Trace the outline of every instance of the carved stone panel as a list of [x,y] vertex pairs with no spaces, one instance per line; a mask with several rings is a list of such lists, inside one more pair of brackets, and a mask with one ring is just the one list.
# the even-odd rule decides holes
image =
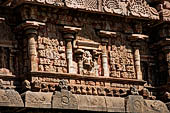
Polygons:
[[24,104],[22,100],[20,95],[19,94],[19,93],[13,90],[4,90],[0,89],[0,106],[11,106],[15,107],[13,106],[18,107],[24,107]]
[[25,107],[41,108],[51,108],[51,104],[52,98],[53,93],[49,93],[39,92],[32,92],[28,91],[24,94],[26,95],[22,95],[25,97]]
[[106,101],[107,111],[110,112],[125,112],[125,99],[124,98],[116,97],[105,97]]
[[59,72],[66,73],[67,71],[67,66],[66,55],[65,50],[66,52],[65,45],[65,41],[63,40],[56,39],[52,39],[45,37],[38,37],[38,47],[37,47],[39,63],[38,67],[38,71],[47,72]]
[[143,97],[141,96],[130,95],[130,97],[129,95],[126,101],[126,108],[127,112],[143,113],[143,109],[144,103]]
[[99,11],[100,9],[100,5],[102,4],[99,4],[99,0],[66,0],[65,2],[67,7],[78,8],[89,10],[95,11]]
[[78,109],[82,110],[97,111],[106,111],[106,107],[107,107],[105,102],[105,98],[101,96],[94,96],[80,95],[81,96],[77,96],[78,100]]
[[76,63],[77,61],[78,73],[83,75],[100,76],[101,74],[101,44],[98,42],[100,41],[99,37],[96,36],[95,31],[91,25],[85,25],[79,33],[74,41],[74,46],[73,46],[75,49],[74,54],[76,59],[75,60]]
[[76,95],[74,95],[70,92],[66,91],[68,90],[63,90],[60,92],[56,91],[54,95],[53,94],[52,108],[56,108],[69,109],[78,109],[78,104],[77,100]]
[[110,76],[113,77],[120,78],[124,78],[135,79],[136,77],[134,64],[134,60],[133,51],[129,41],[128,42],[125,38],[121,37],[117,37],[113,39],[112,38],[112,42],[111,51],[109,52],[110,58]]

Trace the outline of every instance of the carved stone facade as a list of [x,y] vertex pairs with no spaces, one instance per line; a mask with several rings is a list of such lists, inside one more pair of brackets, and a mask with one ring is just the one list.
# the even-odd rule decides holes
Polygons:
[[[107,112],[118,112],[123,113],[127,112],[152,113],[168,113],[170,97],[170,40],[170,2],[167,0],[158,1],[160,0],[4,0],[0,2],[0,111],[5,112],[24,112],[28,113],[37,112],[47,112],[51,113],[56,112],[82,112],[94,112],[98,111]],[[4,109],[9,106],[11,110]]]

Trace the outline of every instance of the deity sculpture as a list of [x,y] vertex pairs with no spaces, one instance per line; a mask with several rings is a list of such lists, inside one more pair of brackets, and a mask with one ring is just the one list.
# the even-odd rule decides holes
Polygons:
[[94,65],[92,60],[92,56],[89,51],[85,51],[84,55],[83,56],[83,62],[84,66],[88,68],[90,71],[92,69],[93,65]]

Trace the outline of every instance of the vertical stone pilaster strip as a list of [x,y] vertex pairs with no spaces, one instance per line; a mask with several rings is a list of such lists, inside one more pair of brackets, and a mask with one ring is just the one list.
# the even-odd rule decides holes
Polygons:
[[73,67],[74,69],[73,62],[73,52],[72,48],[73,50],[72,43],[73,39],[75,38],[75,34],[79,31],[82,29],[81,28],[68,26],[64,26],[60,28],[60,29],[64,36],[63,37],[66,41],[67,44],[65,45],[67,46],[66,48],[66,52],[68,67],[68,73],[75,73]]
[[105,77],[109,77],[109,72],[108,65],[108,61],[107,48],[107,43],[103,43],[102,56],[102,64],[103,70],[103,74]]
[[[68,73],[73,73],[73,57],[72,44],[72,39],[67,38],[68,36],[68,34],[67,34],[63,37],[66,38],[66,44],[67,42],[66,47],[66,51],[68,66]],[[73,35],[72,37],[74,38]]]
[[135,67],[136,75],[138,80],[143,80],[141,68],[141,66],[140,61],[141,63],[140,56],[140,49],[139,49],[141,45],[140,41],[141,42],[143,40],[149,39],[148,38],[148,36],[147,35],[139,34],[132,34],[129,38],[130,42],[131,41],[134,48],[134,55]]
[[28,51],[30,63],[30,71],[38,71],[38,66],[37,57],[36,44],[35,37],[36,39],[36,34],[30,34],[26,35],[28,36]]
[[144,79],[142,77],[141,67],[140,62],[140,52],[138,47],[134,47],[135,51],[134,49],[134,57],[136,70],[137,79],[140,80]]
[[98,35],[101,37],[102,47],[103,45],[102,50],[102,67],[103,71],[102,69],[103,76],[108,77],[109,77],[110,74],[109,73],[108,56],[107,47],[110,39],[108,38],[115,37],[116,36],[116,32],[107,31],[103,30],[100,30],[98,33]]
[[27,29],[25,34],[27,35],[28,41],[28,52],[30,63],[30,69],[31,73],[33,71],[38,71],[38,65],[37,58],[36,43],[35,38],[36,40],[37,35],[37,31],[34,29]]

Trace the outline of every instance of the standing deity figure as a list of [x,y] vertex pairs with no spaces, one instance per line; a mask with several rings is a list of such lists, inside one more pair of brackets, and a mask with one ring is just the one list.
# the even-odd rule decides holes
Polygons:
[[92,56],[89,51],[85,51],[84,55],[83,56],[83,62],[84,66],[88,67],[90,70],[93,66]]

